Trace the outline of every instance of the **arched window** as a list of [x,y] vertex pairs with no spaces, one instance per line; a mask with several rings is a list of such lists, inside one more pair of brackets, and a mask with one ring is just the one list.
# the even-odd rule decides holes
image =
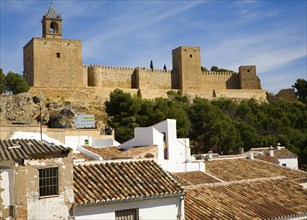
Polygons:
[[54,33],[52,34],[58,33],[58,24],[55,22],[51,22],[50,24],[49,33]]

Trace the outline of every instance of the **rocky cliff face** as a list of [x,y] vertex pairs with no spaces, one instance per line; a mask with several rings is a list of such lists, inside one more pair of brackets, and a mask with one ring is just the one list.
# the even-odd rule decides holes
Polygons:
[[74,114],[95,114],[97,122],[98,128],[104,127],[103,118],[107,118],[103,108],[103,103],[90,104],[80,103],[71,103],[67,101],[63,100],[56,102],[49,102],[42,96],[32,96],[28,93],[21,93],[16,95],[0,95],[0,125],[19,124],[37,125],[41,122],[49,127],[66,128],[73,127]]

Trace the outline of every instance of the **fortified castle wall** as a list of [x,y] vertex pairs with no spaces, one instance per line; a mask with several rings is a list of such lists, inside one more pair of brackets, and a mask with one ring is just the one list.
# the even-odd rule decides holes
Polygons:
[[108,99],[110,92],[118,88],[144,98],[167,97],[167,91],[174,90],[181,94],[191,97],[200,96],[208,98],[225,97],[229,97],[241,99],[250,98],[265,100],[265,91],[261,89],[260,81],[256,74],[256,66],[240,66],[238,73],[228,72],[201,72],[201,67],[200,48],[193,46],[182,46],[177,48],[172,51],[172,70],[162,70],[148,69],[144,67],[119,67],[100,65],[86,65],[82,64],[82,43],[78,40],[68,40],[62,39],[62,18],[54,10],[52,4],[47,13],[43,16],[42,25],[43,34],[41,38],[32,38],[24,48],[24,72],[29,85],[32,87],[30,92],[37,94],[42,93],[51,99],[60,97],[65,98],[72,98],[89,97],[85,100],[91,100]]

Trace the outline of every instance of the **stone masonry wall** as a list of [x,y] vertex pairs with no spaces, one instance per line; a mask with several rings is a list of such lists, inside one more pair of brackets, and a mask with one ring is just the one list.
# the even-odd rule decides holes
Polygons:
[[92,86],[106,88],[110,87],[113,88],[132,88],[133,86],[133,77],[134,68],[124,67],[103,66],[101,65],[84,65],[84,68],[87,68],[88,74],[88,86]]
[[171,90],[172,88],[172,78],[171,71],[158,70],[154,70],[142,68],[137,68],[136,71],[136,87],[140,89],[150,89],[154,90],[165,89]]
[[[72,153],[69,153],[68,157],[36,160],[26,160],[25,165],[16,167],[15,181],[16,197],[16,215],[17,219],[68,219],[69,215],[69,211],[74,202],[73,187],[73,172]],[[51,167],[58,167],[59,183],[59,194],[54,196],[42,197],[39,196],[39,180],[38,169],[50,168]]]
[[81,41],[77,40],[48,39],[41,38],[33,38],[24,48],[24,68],[27,80],[31,86],[38,87],[66,87],[70,88],[79,87],[84,87],[84,81],[82,65],[82,48]]
[[204,72],[201,77],[202,81],[201,86],[201,90],[214,89],[239,89],[239,79],[237,74],[229,72]]

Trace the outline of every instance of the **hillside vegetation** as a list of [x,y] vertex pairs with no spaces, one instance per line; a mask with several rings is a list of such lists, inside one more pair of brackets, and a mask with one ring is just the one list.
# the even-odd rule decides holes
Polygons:
[[272,103],[258,103],[254,100],[243,101],[239,103],[228,99],[221,99],[214,101],[210,101],[198,97],[191,101],[186,97],[179,96],[172,92],[168,93],[170,99],[158,98],[152,100],[140,99],[120,90],[114,90],[110,95],[110,100],[105,103],[106,107],[106,111],[109,116],[109,125],[116,129],[116,139],[121,142],[125,141],[133,137],[133,127],[141,127],[150,126],[168,118],[172,118],[177,120],[177,132],[179,137],[189,137],[191,141],[193,153],[205,153],[211,150],[220,154],[232,154],[237,153],[242,146],[246,151],[253,147],[260,147],[275,146],[278,142],[285,146],[290,150],[299,155],[299,161],[301,166],[306,166],[307,150],[307,105],[300,102],[292,103],[284,101],[280,101]]

